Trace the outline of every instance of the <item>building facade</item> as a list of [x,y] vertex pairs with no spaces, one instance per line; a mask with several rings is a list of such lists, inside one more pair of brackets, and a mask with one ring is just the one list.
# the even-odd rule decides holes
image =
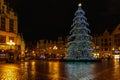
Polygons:
[[63,58],[67,53],[66,54],[66,49],[65,42],[62,37],[58,37],[57,41],[48,40],[44,40],[43,38],[43,40],[39,40],[37,43],[36,53],[39,57],[43,58],[47,57],[45,58]]
[[111,33],[106,29],[103,34],[94,36],[93,41],[95,45],[94,46],[95,52],[96,52],[99,54],[97,55],[98,54],[94,53],[96,57],[96,54],[97,56],[97,57],[102,58],[109,58],[107,57],[114,58],[119,58],[120,54],[119,56],[120,52],[120,23]]
[[[10,6],[6,4],[9,4],[3,0],[0,0],[0,49],[1,53],[0,54],[0,58],[9,57],[14,57],[15,60],[19,55],[19,54],[16,53],[16,55],[12,54],[14,55],[9,55],[4,53],[6,52],[7,53],[6,51],[11,51],[9,50],[16,52],[14,51],[19,51],[20,55],[21,53],[21,50],[25,50],[25,45],[21,42],[23,42],[21,36],[18,32],[18,18],[13,9],[9,7]],[[3,53],[5,54],[2,54]]]

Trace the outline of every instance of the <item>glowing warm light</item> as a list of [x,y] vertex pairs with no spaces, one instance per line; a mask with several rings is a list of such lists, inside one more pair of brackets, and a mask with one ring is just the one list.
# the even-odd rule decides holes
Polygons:
[[37,62],[33,61],[31,63],[31,70],[36,70],[36,67],[35,69],[36,65],[36,63]]
[[113,47],[112,50],[115,50]]
[[32,66],[35,66],[35,61],[32,61],[31,65],[32,63]]
[[120,50],[120,46],[118,49]]
[[53,49],[56,50],[57,50],[57,46],[54,46]]
[[[60,70],[59,66],[60,68],[59,62],[49,62],[49,73],[51,73],[50,76],[54,77],[55,79],[59,77],[60,76],[59,72],[60,74]],[[55,71],[55,74],[52,73],[54,73]]]
[[52,49],[52,47],[49,47],[49,49]]
[[35,52],[36,51],[32,51],[33,55]]
[[78,6],[81,7],[82,5],[83,4],[79,3]]
[[6,43],[9,45],[15,45],[15,43],[11,40],[8,42]]
[[16,71],[20,68],[15,67],[17,66],[11,65],[6,65],[4,66],[3,66],[1,71],[2,75],[0,76],[1,78],[1,80],[5,80],[3,79],[8,80],[13,80],[15,78],[19,78],[21,76],[17,75],[20,73]]
[[116,59],[119,59],[120,57],[119,55],[114,55],[115,60]]

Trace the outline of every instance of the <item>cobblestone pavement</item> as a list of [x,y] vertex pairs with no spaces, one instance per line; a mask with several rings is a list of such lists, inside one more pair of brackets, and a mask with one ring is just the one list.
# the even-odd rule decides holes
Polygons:
[[118,60],[112,61],[93,62],[95,63],[88,62],[84,63],[85,62],[73,62],[75,63],[69,62],[55,62],[39,61],[40,60],[36,61],[33,60],[29,61],[22,62],[10,63],[0,63],[0,80],[120,80],[120,63]]

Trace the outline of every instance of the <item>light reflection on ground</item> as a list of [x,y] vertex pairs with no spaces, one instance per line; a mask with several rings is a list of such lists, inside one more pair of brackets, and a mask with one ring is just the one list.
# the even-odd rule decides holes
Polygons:
[[9,64],[7,65],[3,65],[5,66],[1,67],[1,72],[0,70],[1,74],[2,72],[1,79],[6,80],[12,80],[17,78],[15,77],[19,78],[19,75],[17,71],[19,68],[18,67],[14,65]]
[[0,80],[120,80],[120,64],[119,60],[111,61],[96,62],[94,63],[86,62],[88,63],[80,62],[54,62],[40,61],[36,61],[32,60],[32,61],[21,62],[15,63],[0,63]]

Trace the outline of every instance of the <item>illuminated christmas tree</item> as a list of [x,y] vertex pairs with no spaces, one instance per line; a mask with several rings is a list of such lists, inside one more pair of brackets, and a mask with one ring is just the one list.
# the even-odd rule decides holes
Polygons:
[[86,27],[90,25],[86,22],[87,20],[88,19],[84,16],[85,14],[85,13],[81,7],[81,4],[79,4],[78,9],[75,13],[75,16],[73,20],[73,24],[71,25],[72,29],[70,31],[70,36],[68,38],[69,42],[67,43],[68,49],[67,47],[68,56],[67,56],[63,59],[78,60],[91,60],[96,59],[92,56],[91,51],[93,50],[91,46],[93,44],[91,40],[92,38],[93,37],[89,35],[90,31],[91,30]]

